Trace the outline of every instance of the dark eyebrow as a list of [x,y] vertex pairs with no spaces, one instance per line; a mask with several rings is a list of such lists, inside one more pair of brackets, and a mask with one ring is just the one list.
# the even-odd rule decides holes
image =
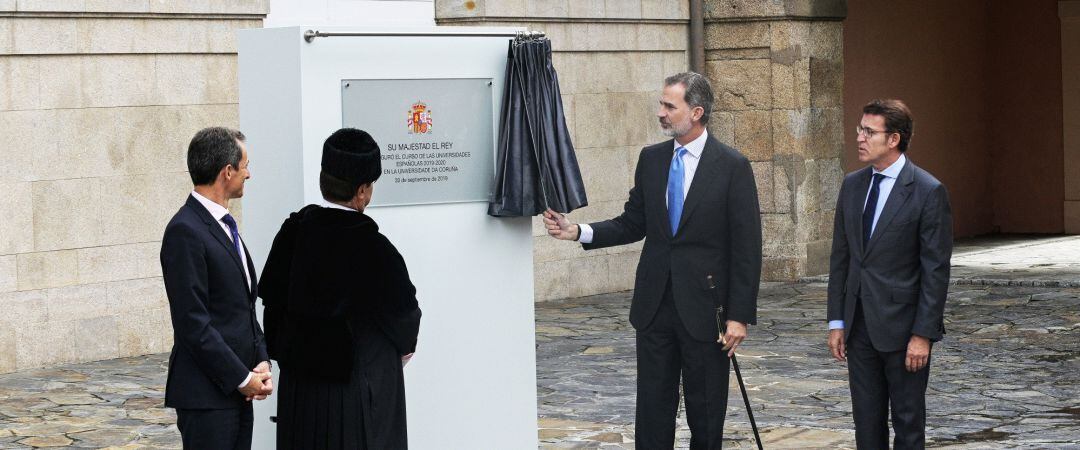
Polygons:
[[659,100],[659,102],[660,104],[670,108],[674,108],[676,106],[672,103],[663,101],[664,100]]

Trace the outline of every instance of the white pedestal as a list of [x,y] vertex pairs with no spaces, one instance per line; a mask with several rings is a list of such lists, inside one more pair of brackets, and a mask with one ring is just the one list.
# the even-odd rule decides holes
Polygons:
[[[417,354],[405,369],[409,440],[414,449],[531,448],[537,447],[534,319],[531,224],[527,218],[499,219],[486,216],[486,202],[374,207],[367,211],[404,256],[423,312]],[[432,37],[400,36],[316,38],[311,44],[302,39],[306,27],[244,30],[239,32],[240,129],[247,135],[253,175],[246,188],[243,203],[243,233],[260,271],[273,238],[286,216],[306,204],[322,202],[317,182],[323,140],[342,125],[341,80],[355,79],[492,78],[494,116],[490,129],[475,131],[497,134],[508,37]],[[254,448],[274,448],[275,425],[268,420],[277,408],[274,396],[256,404]],[[387,110],[387,114],[403,115],[405,111]],[[507,29],[486,29],[495,32],[514,32]]]

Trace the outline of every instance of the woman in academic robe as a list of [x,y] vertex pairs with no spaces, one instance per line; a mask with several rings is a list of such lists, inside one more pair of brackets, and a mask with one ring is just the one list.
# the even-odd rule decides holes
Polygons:
[[309,205],[288,216],[274,240],[258,287],[265,306],[264,321],[269,354],[279,364],[277,427],[278,449],[403,449],[407,447],[403,367],[415,350],[421,314],[404,260],[364,210],[371,200],[373,185],[381,173],[379,145],[364,131],[347,128],[335,132],[325,142],[321,159],[320,190],[330,206]]

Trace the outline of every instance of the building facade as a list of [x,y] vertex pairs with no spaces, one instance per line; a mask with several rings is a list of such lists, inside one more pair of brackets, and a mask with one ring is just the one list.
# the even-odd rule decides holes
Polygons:
[[[190,136],[205,125],[238,125],[235,30],[268,25],[385,25],[516,26],[544,32],[552,41],[567,117],[591,203],[570,218],[582,223],[611,217],[623,210],[640,147],[662,140],[654,115],[663,77],[690,67],[690,2],[665,0],[500,0],[368,1],[224,0],[211,2],[0,0],[0,269],[0,373],[44,366],[169,351],[172,337],[158,258],[162,228],[191,189],[184,158]],[[708,131],[750,157],[758,185],[765,242],[764,279],[787,280],[826,273],[835,200],[842,173],[858,168],[851,131],[862,104],[875,96],[907,99],[917,119],[910,157],[940,177],[951,190],[958,237],[992,233],[1080,233],[1080,0],[986,1],[704,0],[704,72],[713,82],[718,101]],[[541,301],[631,289],[641,244],[584,252],[581,247],[547,238],[537,218],[533,227],[536,300]],[[258,149],[252,149],[253,176],[259,177]],[[241,201],[231,208],[242,219]]]
[[158,257],[162,229],[192,187],[186,171],[186,146],[194,131],[209,125],[237,126],[235,29],[259,27],[267,9],[263,0],[231,0],[207,2],[122,1],[96,2],[0,0],[0,197],[0,372],[52,365],[168,351],[173,341]]

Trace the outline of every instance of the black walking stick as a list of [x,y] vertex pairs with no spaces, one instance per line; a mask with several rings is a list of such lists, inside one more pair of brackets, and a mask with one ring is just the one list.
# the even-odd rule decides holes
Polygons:
[[[758,450],[763,450],[762,443],[745,386],[737,360],[736,355],[733,353],[730,359],[735,372],[736,376],[756,442]],[[719,332],[719,337],[718,342],[726,345],[724,337],[726,330],[726,312],[724,306],[721,301],[716,310],[717,312],[716,318]],[[715,290],[715,284],[712,275],[708,275],[707,278],[709,289]],[[719,292],[717,291],[718,300],[719,298]]]

